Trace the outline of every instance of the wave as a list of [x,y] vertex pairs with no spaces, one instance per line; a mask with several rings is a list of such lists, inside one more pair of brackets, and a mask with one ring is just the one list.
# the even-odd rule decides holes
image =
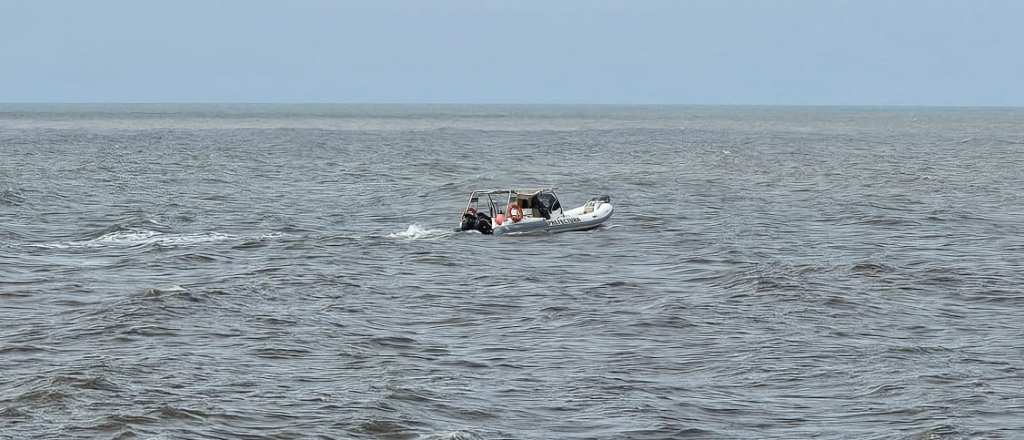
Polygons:
[[19,206],[25,202],[25,198],[10,188],[5,190],[0,190],[0,205]]
[[393,233],[387,235],[391,238],[416,239],[437,238],[447,236],[451,234],[451,230],[435,229],[427,229],[418,224],[411,224],[405,231]]
[[452,431],[452,432],[436,433],[419,437],[423,440],[482,440],[483,437],[473,432],[467,431]]
[[204,233],[174,234],[169,234],[153,231],[145,230],[141,231],[122,231],[111,233],[79,244],[86,246],[95,245],[150,245],[173,246],[184,246],[233,239],[238,237],[214,232]]
[[55,249],[87,248],[114,246],[122,246],[129,247],[150,245],[170,247],[195,245],[228,240],[239,239],[239,236],[214,232],[177,234],[146,230],[134,230],[111,232],[92,239],[66,242],[38,244],[30,244],[26,246]]

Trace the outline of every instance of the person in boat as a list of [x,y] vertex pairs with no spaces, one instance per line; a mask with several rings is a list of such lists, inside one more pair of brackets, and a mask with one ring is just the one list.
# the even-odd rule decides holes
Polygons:
[[553,194],[541,193],[532,197],[530,202],[531,206],[537,208],[541,216],[546,219],[551,219],[551,213],[560,209],[560,205],[557,199]]
[[543,202],[539,195],[532,197],[531,204],[537,208],[540,215],[547,220],[550,219],[550,211],[546,203]]

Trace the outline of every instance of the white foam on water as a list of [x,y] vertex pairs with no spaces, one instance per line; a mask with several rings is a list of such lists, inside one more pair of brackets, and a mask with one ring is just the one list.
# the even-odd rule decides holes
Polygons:
[[238,238],[237,236],[213,232],[203,233],[169,234],[148,230],[139,230],[135,231],[122,231],[112,232],[90,240],[42,244],[33,244],[27,246],[57,249],[84,248],[115,246],[159,245],[164,246],[186,246],[228,240]]
[[168,246],[184,246],[226,240],[236,238],[236,236],[212,232],[208,233],[166,234],[153,231],[119,231],[102,236],[82,243],[86,245],[93,244],[110,244],[141,245],[152,244]]
[[423,440],[481,440],[484,438],[475,433],[467,431],[451,431],[453,432],[437,433],[419,437]]
[[427,229],[418,224],[411,224],[405,231],[389,234],[388,236],[392,238],[416,239],[433,238],[449,235],[450,231],[438,229]]

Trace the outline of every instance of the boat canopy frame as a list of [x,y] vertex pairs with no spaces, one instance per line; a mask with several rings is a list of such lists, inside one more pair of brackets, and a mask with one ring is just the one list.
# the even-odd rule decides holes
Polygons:
[[[481,196],[485,196],[487,200],[487,206],[491,217],[495,216],[499,213],[506,213],[508,207],[520,200],[528,200],[543,194],[549,194],[554,198],[553,201],[551,211],[561,211],[560,203],[554,187],[545,187],[543,188],[515,189],[499,189],[477,190],[473,191],[470,196],[467,207],[477,209],[480,205],[480,200]],[[491,197],[497,195],[507,195],[504,205],[504,210],[500,209],[493,197]]]

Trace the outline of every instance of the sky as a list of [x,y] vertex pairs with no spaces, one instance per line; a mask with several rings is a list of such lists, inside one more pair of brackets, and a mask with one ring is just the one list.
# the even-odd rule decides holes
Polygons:
[[608,104],[955,106],[1024,106],[1024,0],[1003,0],[339,0],[0,0],[0,102],[126,102]]

